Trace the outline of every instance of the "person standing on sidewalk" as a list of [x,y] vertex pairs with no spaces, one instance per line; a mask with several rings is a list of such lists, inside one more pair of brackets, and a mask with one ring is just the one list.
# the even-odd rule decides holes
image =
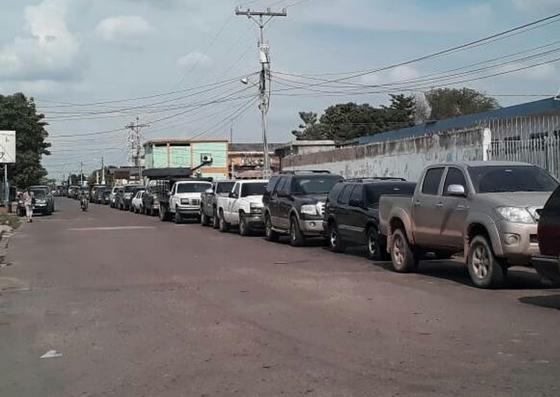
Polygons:
[[27,222],[30,223],[34,220],[32,219],[33,215],[34,195],[29,189],[28,189],[24,192],[23,197],[23,201],[25,206]]

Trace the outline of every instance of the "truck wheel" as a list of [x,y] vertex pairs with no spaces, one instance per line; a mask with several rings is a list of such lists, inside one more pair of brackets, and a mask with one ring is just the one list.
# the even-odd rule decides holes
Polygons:
[[503,285],[507,271],[495,256],[491,247],[486,237],[480,235],[473,238],[470,245],[467,258],[467,266],[471,279],[477,288],[495,288]]
[[165,207],[161,206],[159,212],[159,217],[162,222],[164,222],[168,220],[168,215]]
[[416,256],[409,243],[405,233],[402,229],[398,229],[393,233],[392,240],[391,258],[394,270],[399,273],[408,273],[416,271],[418,263]]
[[294,247],[300,247],[304,245],[305,243],[305,239],[301,232],[300,227],[299,229],[299,224],[296,217],[292,215],[290,222],[290,244]]
[[179,211],[177,207],[175,210],[174,220],[175,224],[181,224],[183,219],[182,218],[181,213],[180,215]]
[[214,209],[214,214],[212,218],[212,225],[213,229],[219,229],[219,218],[216,209]]
[[246,237],[244,236],[249,236],[250,232],[250,230],[247,224],[247,221],[244,213],[240,213],[240,217],[239,230],[240,235]]
[[367,246],[366,244],[368,258],[375,261],[379,261],[386,260],[388,256],[386,250],[386,246],[380,244],[379,233],[376,227],[371,226],[367,229],[366,238]]
[[219,223],[219,231],[223,233],[225,233],[229,231],[230,225],[225,221],[223,212],[224,211],[220,210]]
[[337,253],[341,253],[345,251],[345,245],[342,240],[340,236],[338,227],[334,221],[329,224],[328,231],[328,240],[329,246],[332,251]]
[[200,222],[202,226],[209,226],[210,222],[207,216],[204,211],[205,210],[201,210]]
[[274,242],[278,241],[279,237],[278,233],[273,230],[271,219],[269,215],[265,215],[265,236],[266,240],[273,242]]

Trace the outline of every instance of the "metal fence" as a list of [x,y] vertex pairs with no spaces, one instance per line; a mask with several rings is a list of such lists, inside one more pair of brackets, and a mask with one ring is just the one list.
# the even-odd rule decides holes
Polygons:
[[489,160],[500,160],[526,162],[537,165],[547,170],[558,179],[560,179],[560,136],[557,134],[552,136],[536,136],[531,139],[527,139],[523,140],[514,138],[497,141],[492,141],[489,151]]

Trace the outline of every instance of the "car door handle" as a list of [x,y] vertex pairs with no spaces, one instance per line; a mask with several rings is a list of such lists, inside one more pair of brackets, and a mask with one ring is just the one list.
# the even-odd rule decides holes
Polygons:
[[419,201],[415,201],[413,204],[414,207],[419,207],[421,206],[421,202]]
[[442,203],[438,203],[434,205],[439,208],[443,208],[444,204]]
[[459,205],[456,207],[457,211],[465,211],[467,208],[463,205]]

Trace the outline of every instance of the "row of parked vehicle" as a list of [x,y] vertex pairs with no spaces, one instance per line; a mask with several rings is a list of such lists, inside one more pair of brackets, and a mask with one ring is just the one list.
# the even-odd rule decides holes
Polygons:
[[203,226],[210,226],[224,233],[235,227],[242,236],[263,232],[267,240],[276,241],[282,236],[287,236],[294,247],[304,246],[309,239],[324,238],[334,252],[343,252],[349,246],[365,246],[368,256],[374,260],[390,259],[395,271],[403,273],[416,271],[420,260],[425,257],[447,259],[454,255],[463,257],[473,283],[480,288],[496,287],[504,283],[509,267],[534,265],[541,276],[550,281],[560,283],[560,191],[558,181],[541,168],[529,164],[505,162],[473,162],[433,165],[425,169],[417,184],[400,178],[368,178],[348,179],[323,171],[282,172],[267,180],[214,181],[176,177],[153,181],[146,187],[116,187],[113,207],[151,215],[158,213],[162,221],[173,220],[179,224],[186,218],[196,219]]

